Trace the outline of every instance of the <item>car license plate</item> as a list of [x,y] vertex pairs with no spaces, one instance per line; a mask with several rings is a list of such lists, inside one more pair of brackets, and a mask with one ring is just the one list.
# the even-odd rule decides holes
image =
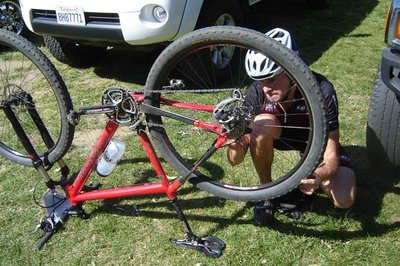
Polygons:
[[75,25],[84,26],[85,24],[85,18],[84,13],[82,8],[74,6],[57,6],[56,9],[56,15],[58,24]]

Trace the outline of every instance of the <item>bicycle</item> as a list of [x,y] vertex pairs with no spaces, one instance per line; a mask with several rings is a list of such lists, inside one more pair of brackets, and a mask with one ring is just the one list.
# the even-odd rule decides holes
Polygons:
[[[199,237],[194,234],[177,201],[176,191],[188,181],[201,189],[219,197],[243,201],[256,201],[278,197],[292,190],[315,169],[321,160],[326,143],[327,131],[323,101],[314,77],[311,72],[298,56],[274,40],[258,32],[248,29],[224,26],[206,28],[188,34],[170,44],[159,56],[150,70],[144,89],[131,90],[115,87],[107,88],[102,95],[101,104],[74,109],[70,95],[61,76],[46,56],[34,45],[22,37],[0,29],[1,91],[0,117],[1,129],[0,155],[18,164],[36,168],[44,180],[48,189],[42,197],[47,216],[38,224],[37,229],[43,229],[44,235],[36,248],[41,249],[47,240],[72,216],[88,217],[82,206],[85,201],[158,194],[165,194],[172,204],[187,236],[184,240],[171,239],[174,244],[193,248],[211,257],[220,257],[225,246],[223,241],[213,236]],[[304,152],[276,151],[272,170],[273,182],[261,185],[258,176],[252,166],[251,155],[241,164],[245,167],[243,171],[226,163],[226,148],[245,134],[251,133],[252,114],[251,109],[243,105],[244,92],[251,82],[245,71],[244,58],[248,50],[254,50],[269,56],[284,69],[297,88],[307,106],[308,125],[295,128],[309,132],[306,140],[290,140],[304,142],[306,148]],[[101,190],[99,186],[89,187],[85,185],[120,125],[128,127],[137,135],[160,182],[140,183]],[[70,148],[74,135],[75,127],[85,115],[105,114],[109,119],[76,177],[70,177],[69,169],[63,158]],[[149,133],[162,158],[180,175],[176,180],[169,180],[150,139]],[[47,171],[56,164],[61,168],[61,178],[54,180]],[[56,187],[60,187],[62,192],[57,192]]]

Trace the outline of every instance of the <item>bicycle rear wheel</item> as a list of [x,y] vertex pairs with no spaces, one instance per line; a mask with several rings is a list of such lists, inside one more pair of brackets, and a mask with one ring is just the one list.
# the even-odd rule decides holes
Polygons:
[[[45,163],[45,165],[50,165],[59,160],[67,151],[72,141],[75,127],[68,122],[67,115],[73,108],[69,94],[63,81],[55,67],[41,51],[28,40],[11,32],[1,29],[0,34],[0,137],[0,155],[16,163],[26,166],[33,166],[32,161],[17,136],[9,120],[3,111],[6,105],[10,106],[39,156]],[[45,143],[42,136],[44,131],[39,132],[37,124],[34,123],[33,118],[42,126],[46,128],[52,140]],[[28,109],[37,111],[34,115],[28,113]]]
[[[298,186],[300,180],[310,175],[320,162],[326,145],[327,129],[323,99],[313,74],[297,55],[274,40],[252,30],[235,27],[212,27],[193,32],[174,42],[161,54],[154,64],[149,74],[146,84],[147,93],[145,103],[203,121],[214,123],[212,112],[197,109],[196,104],[212,107],[232,94],[232,89],[240,89],[244,94],[252,82],[245,70],[244,59],[248,50],[254,50],[269,57],[282,67],[297,89],[299,95],[298,100],[303,102],[308,111],[297,114],[287,114],[293,117],[300,115],[306,116],[302,121],[308,121],[307,125],[298,126],[293,130],[298,131],[289,139],[280,138],[280,146],[287,146],[285,150],[275,149],[272,170],[272,183],[261,184],[249,151],[242,163],[233,167],[227,161],[227,146],[220,149],[190,177],[190,181],[201,189],[218,196],[234,200],[253,201],[277,197],[288,192]],[[216,137],[215,133],[198,129],[193,126],[157,115],[147,115],[148,126],[156,146],[166,161],[182,176],[187,175],[194,161],[201,157]],[[162,96],[174,101],[193,103],[193,108],[187,109],[163,104]],[[301,153],[295,150],[296,142],[303,146]],[[180,83],[185,85],[170,87],[171,81]],[[296,138],[300,131],[303,138]],[[280,102],[287,105],[292,103]]]

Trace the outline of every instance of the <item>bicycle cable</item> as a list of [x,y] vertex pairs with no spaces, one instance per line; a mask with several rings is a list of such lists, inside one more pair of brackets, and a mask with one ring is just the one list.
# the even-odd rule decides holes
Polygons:
[[40,182],[42,181],[43,177],[40,177],[36,182],[32,190],[32,197],[35,204],[42,208],[46,208],[44,209],[50,208],[57,207],[63,203],[68,199],[66,198],[59,198],[56,196],[53,197],[60,200],[56,202],[49,206],[45,206],[40,203],[40,201],[38,201],[35,195],[36,193],[37,188]]

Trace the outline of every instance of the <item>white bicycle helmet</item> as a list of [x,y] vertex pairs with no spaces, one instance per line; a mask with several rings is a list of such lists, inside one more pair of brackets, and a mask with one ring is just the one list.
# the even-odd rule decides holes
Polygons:
[[[264,55],[253,50],[249,50],[246,55],[245,62],[245,66],[247,73],[252,79],[257,80],[261,80],[271,78],[281,73],[282,73],[283,69],[273,61]],[[278,41],[284,45],[288,48],[296,51],[289,32],[283,29],[279,28],[275,28],[267,32],[266,35]]]

